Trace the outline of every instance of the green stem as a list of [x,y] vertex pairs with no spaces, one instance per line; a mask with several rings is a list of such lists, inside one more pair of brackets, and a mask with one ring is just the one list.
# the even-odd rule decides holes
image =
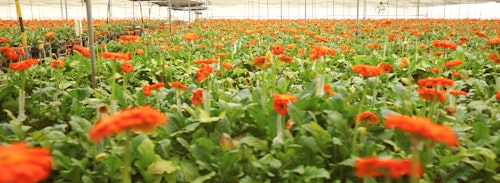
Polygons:
[[419,180],[418,174],[419,160],[419,154],[418,150],[419,140],[412,136],[413,137],[410,137],[412,145],[411,150],[412,148],[412,156],[411,175],[411,183],[417,183]]
[[19,108],[17,121],[18,119],[20,122],[25,120],[26,119],[25,110],[25,89],[26,75],[25,71],[21,71],[21,80],[22,78],[21,84],[21,88],[19,92]]
[[[358,123],[359,119],[356,118],[354,121],[355,125],[353,132],[354,134],[351,144],[351,155],[357,155],[357,147],[356,147],[358,135],[357,129],[358,129],[360,123]],[[356,114],[356,116],[360,114],[363,110],[363,105],[365,101],[367,88],[367,80],[365,80],[365,84],[363,88],[363,92],[359,106],[358,111]]]
[[126,131],[125,134],[125,139],[126,137],[124,144],[125,147],[123,159],[122,176],[122,183],[131,183],[130,169],[131,167],[131,133],[128,131]]
[[127,102],[128,104],[128,102],[126,98],[125,97],[126,94],[128,90],[128,73],[124,73],[123,82],[123,87],[124,91],[123,92],[123,96],[125,103],[125,108],[129,107],[128,106]]
[[492,115],[488,122],[487,121],[487,126],[488,126],[495,120],[497,115],[500,111],[500,105],[498,105],[496,110]]

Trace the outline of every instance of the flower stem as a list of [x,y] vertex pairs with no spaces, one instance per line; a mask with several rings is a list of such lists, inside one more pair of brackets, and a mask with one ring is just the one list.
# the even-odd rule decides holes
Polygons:
[[[351,147],[351,155],[357,155],[357,149],[356,145],[357,143],[358,133],[357,128],[358,128],[360,123],[358,123],[359,119],[355,119],[354,122],[355,122],[355,126],[353,132],[354,133],[353,136]],[[363,109],[363,105],[365,101],[367,90],[367,84],[365,79],[365,84],[363,88],[363,92],[360,103],[359,104],[358,113],[357,111],[356,116],[361,113]]]
[[125,147],[123,159],[122,178],[122,183],[131,183],[130,169],[131,165],[131,152],[130,148],[131,144],[131,133],[128,131],[126,131],[125,134]]
[[419,157],[418,146],[420,141],[413,136],[410,138],[412,145],[411,149],[412,151],[412,156],[411,175],[411,183],[417,183],[419,178],[418,177],[418,173]]
[[25,110],[25,89],[26,75],[25,71],[21,71],[21,80],[22,78],[21,84],[21,88],[19,92],[19,107],[18,116],[17,120],[19,121],[23,121],[26,119]]

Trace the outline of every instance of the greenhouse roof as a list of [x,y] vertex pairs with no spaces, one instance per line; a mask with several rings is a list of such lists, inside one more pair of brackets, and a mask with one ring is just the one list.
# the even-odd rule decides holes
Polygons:
[[[286,3],[292,6],[304,6],[306,1],[309,7],[311,3],[317,6],[332,4],[339,6],[353,7],[357,6],[357,1],[353,0],[285,0],[171,0],[171,3],[174,8],[192,6],[207,5],[219,7],[237,6],[247,4],[247,3],[255,5],[259,4],[262,5],[278,5],[281,3]],[[383,4],[386,6],[397,6],[403,4],[409,4],[416,7],[418,6],[422,7],[431,6],[454,5],[459,4],[476,4],[492,2],[500,3],[500,0],[366,0],[366,4],[373,5]],[[81,6],[85,0],[19,0],[21,6],[29,6],[31,5],[36,6],[59,7],[67,5],[68,6]],[[130,1],[120,0],[110,0],[113,7],[125,7],[130,6]],[[168,6],[170,0],[139,0],[144,3],[153,3],[162,6]],[[16,0],[0,0],[0,6],[13,6]],[[90,2],[94,5],[107,5],[109,0],[93,0]],[[360,4],[363,4],[365,0],[360,0]],[[131,0],[137,2],[138,0]]]

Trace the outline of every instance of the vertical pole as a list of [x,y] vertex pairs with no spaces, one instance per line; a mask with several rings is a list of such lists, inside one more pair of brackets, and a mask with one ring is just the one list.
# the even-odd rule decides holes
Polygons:
[[141,21],[141,30],[142,28],[141,32],[145,30],[144,22],[142,8],[141,0],[139,0],[140,11]]
[[417,19],[421,18],[420,17],[420,0],[418,0],[417,5]]
[[459,2],[459,3],[458,7],[459,5],[458,9],[459,7],[458,15],[458,19],[460,19],[461,12],[460,14],[461,10],[461,4],[462,4],[461,0]]
[[92,74],[92,88],[97,88],[96,71],[96,58],[94,44],[94,37],[92,23],[92,15],[91,0],[86,0],[87,21],[88,23],[88,43],[91,54],[91,58]]
[[[17,14],[20,28],[22,40],[23,47],[26,49],[28,47],[27,44],[27,38],[25,32],[25,30],[22,18],[22,14],[20,6],[19,0],[15,0]],[[10,5],[9,8],[10,10]]]
[[32,21],[34,19],[34,15],[33,10],[32,0],[30,0],[31,16]]
[[68,20],[68,13],[67,0],[65,0],[65,10],[66,16],[66,20]]
[[335,3],[335,0],[333,0],[332,5],[332,19],[335,19],[335,5],[334,7]]
[[191,22],[191,8],[190,4],[191,0],[188,0],[188,9],[189,7],[188,12],[188,22]]
[[[357,0],[357,4],[356,15],[356,31],[358,31],[359,25],[359,8],[360,0]],[[358,35],[358,32],[356,32],[356,35]]]
[[367,7],[366,0],[364,0],[363,4],[364,2],[363,6],[364,10],[363,8],[363,19],[365,19],[367,14]]
[[64,1],[60,0],[60,5],[61,19],[64,19],[64,15],[63,2]]
[[443,17],[445,20],[446,16],[446,10],[447,0],[445,0],[444,9],[444,17]]
[[396,19],[398,19],[398,0],[396,0]]
[[304,14],[305,12],[304,16],[304,20],[308,19],[307,18],[307,0],[303,0],[305,1],[304,4]]
[[280,3],[280,20],[283,20],[283,0],[281,0]]
[[266,0],[266,11],[267,9],[266,16],[268,20],[269,18],[269,0]]

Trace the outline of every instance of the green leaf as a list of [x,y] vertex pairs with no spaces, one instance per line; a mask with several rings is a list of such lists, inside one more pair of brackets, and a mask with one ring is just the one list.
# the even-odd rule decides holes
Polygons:
[[210,172],[210,173],[200,177],[196,178],[192,183],[202,183],[208,180],[209,180],[217,174],[215,173],[217,172],[214,171]]
[[303,167],[305,166],[301,165],[300,166],[292,170],[292,171],[297,173],[299,174],[301,179],[305,180],[305,182],[309,182],[314,179],[319,178],[323,178],[330,179],[330,175],[328,171],[327,170],[323,168],[319,168],[311,166]]
[[142,167],[140,168],[146,169],[154,162],[158,159],[159,159],[158,155],[155,154],[154,150],[155,146],[153,142],[148,138],[145,138],[137,148],[138,153],[139,155],[137,163]]
[[476,142],[483,139],[488,139],[489,137],[490,132],[488,127],[487,127],[485,123],[481,122],[477,122],[472,125],[473,126],[473,130],[472,133],[474,141],[476,141]]
[[162,159],[158,159],[158,160],[149,166],[148,170],[153,174],[161,174],[165,173],[170,174],[178,170],[177,166],[171,161],[167,161]]
[[440,162],[439,167],[447,167],[453,164],[455,164],[466,159],[469,155],[465,152],[464,151],[460,151],[459,153],[453,155],[445,156],[441,156],[440,158]]
[[83,138],[86,138],[88,136],[88,132],[89,132],[92,126],[92,124],[87,120],[86,119],[75,116],[71,116],[71,121],[70,119],[69,124],[71,128],[71,130],[77,132],[78,134],[83,136]]
[[200,122],[205,123],[209,123],[218,121],[223,118],[225,117],[226,111],[221,112],[217,117],[210,117],[210,115],[209,113],[205,111],[200,108],[198,108],[200,113],[199,120]]

